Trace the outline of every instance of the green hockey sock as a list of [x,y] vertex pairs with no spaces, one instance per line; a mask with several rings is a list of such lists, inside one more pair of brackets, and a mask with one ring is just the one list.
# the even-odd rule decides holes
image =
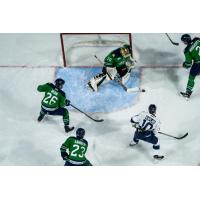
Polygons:
[[63,121],[65,126],[69,125],[69,113],[67,111],[66,113],[63,117]]
[[195,80],[194,82],[195,78],[196,77],[189,75],[189,77],[187,85],[186,91],[191,92],[192,92],[193,86],[194,88]]

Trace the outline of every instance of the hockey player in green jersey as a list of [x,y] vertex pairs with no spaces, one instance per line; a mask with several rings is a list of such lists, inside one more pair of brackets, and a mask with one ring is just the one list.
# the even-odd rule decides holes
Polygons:
[[104,60],[104,64],[103,68],[102,73],[98,74],[94,77],[88,82],[88,86],[94,91],[98,91],[99,86],[108,82],[108,81],[116,79],[118,81],[119,81],[124,84],[128,79],[129,79],[131,70],[134,68],[134,61],[131,54],[131,47],[128,45],[123,45],[123,46],[113,51],[106,56]]
[[63,119],[65,131],[66,132],[72,131],[75,128],[73,127],[69,127],[69,113],[65,106],[69,106],[70,105],[70,101],[67,99],[64,91],[62,91],[63,86],[65,82],[63,79],[59,78],[55,80],[55,85],[52,83],[47,83],[43,85],[39,85],[37,89],[40,92],[44,92],[45,94],[44,98],[42,100],[41,105],[41,109],[40,114],[38,118],[38,122],[42,121],[42,120],[46,114],[51,115],[59,115],[63,117]]
[[69,137],[62,145],[60,149],[61,155],[61,156],[65,162],[65,166],[93,166],[85,156],[88,146],[88,142],[84,139],[85,131],[83,128],[78,128],[76,132],[76,137],[72,136]]
[[200,38],[197,38],[191,39],[191,37],[189,34],[186,34],[182,35],[181,39],[184,44],[187,45],[184,51],[185,59],[184,64],[183,62],[183,67],[187,69],[191,68],[190,71],[186,89],[186,92],[180,92],[180,94],[188,99],[189,99],[192,93],[193,88],[195,84],[195,80],[196,76],[200,73]]

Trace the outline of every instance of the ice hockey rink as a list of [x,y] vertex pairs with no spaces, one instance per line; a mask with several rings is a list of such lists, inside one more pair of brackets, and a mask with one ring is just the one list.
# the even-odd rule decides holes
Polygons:
[[[104,122],[98,123],[91,120],[82,114],[74,110],[70,110],[70,121],[76,128],[81,127],[86,130],[86,138],[90,144],[86,155],[93,165],[108,166],[147,166],[152,165],[195,166],[200,164],[200,145],[199,123],[200,115],[198,109],[200,106],[200,80],[198,76],[191,100],[187,101],[178,95],[179,91],[185,90],[188,76],[188,71],[180,67],[173,67],[173,65],[180,65],[183,58],[182,53],[184,46],[173,46],[169,41],[164,34],[133,34],[133,52],[135,52],[137,61],[137,70],[141,72],[140,81],[140,86],[146,89],[146,93],[141,93],[137,95],[137,101],[118,111],[90,113],[93,117],[103,118]],[[48,116],[42,123],[38,123],[36,119],[40,110],[40,102],[43,95],[37,92],[36,88],[40,84],[54,81],[62,65],[59,38],[59,34],[0,34],[1,47],[5,50],[0,52],[0,103],[1,107],[0,114],[1,122],[0,131],[1,135],[0,142],[1,149],[0,154],[0,165],[19,166],[63,166],[64,162],[61,157],[59,149],[61,145],[69,135],[75,135],[75,130],[67,135],[64,131],[61,117],[54,117]],[[180,136],[188,132],[188,136],[182,140],[178,140],[161,135],[158,135],[160,139],[161,149],[166,158],[162,161],[155,163],[152,158],[152,145],[141,142],[138,146],[131,148],[128,145],[133,136],[134,130],[131,126],[130,121],[131,116],[147,109],[150,103],[157,104],[157,115],[161,121],[161,131],[176,136]],[[171,34],[172,38],[180,42],[180,34]],[[89,106],[94,100],[87,102]],[[77,97],[83,94],[77,93]],[[120,93],[119,94],[126,95],[126,93]],[[121,87],[115,85],[112,87]]]

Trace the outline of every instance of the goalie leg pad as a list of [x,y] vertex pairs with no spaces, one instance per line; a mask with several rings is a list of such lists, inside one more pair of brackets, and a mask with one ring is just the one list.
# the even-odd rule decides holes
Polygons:
[[106,71],[107,75],[106,78],[109,82],[109,80],[114,80],[115,76],[117,75],[117,71],[116,68],[106,67]]
[[106,74],[98,74],[98,75],[92,78],[88,83],[89,87],[90,87],[94,90],[92,91],[98,91],[98,87],[105,82],[106,78]]

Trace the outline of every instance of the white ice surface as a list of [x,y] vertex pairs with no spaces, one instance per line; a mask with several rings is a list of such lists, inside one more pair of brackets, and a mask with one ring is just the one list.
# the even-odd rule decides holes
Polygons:
[[[161,148],[166,158],[166,159],[156,165],[196,165],[200,163],[200,144],[199,124],[200,114],[199,110],[200,104],[200,82],[198,76],[192,97],[188,102],[178,96],[178,92],[185,89],[189,72],[181,68],[153,68],[149,69],[143,69],[141,84],[148,92],[141,94],[138,103],[129,109],[108,114],[99,114],[99,118],[104,118],[106,122],[100,123],[96,123],[87,118],[82,114],[78,112],[70,112],[71,124],[77,127],[82,127],[86,129],[86,138],[89,143],[89,147],[87,155],[90,161],[95,165],[155,165],[151,158],[152,146],[143,142],[135,148],[129,148],[128,145],[133,135],[134,130],[129,122],[131,116],[147,108],[150,103],[155,103],[158,108],[158,115],[162,123],[161,127],[161,131],[179,136],[189,131],[189,136],[180,141],[160,135]],[[64,131],[61,117],[49,117],[40,124],[36,121],[40,108],[40,103],[43,95],[36,91],[36,85],[54,80],[55,68],[0,67],[0,119],[1,123],[0,130],[0,165],[63,165],[59,150],[60,146],[69,135],[65,134]],[[2,51],[0,51],[0,66],[43,66],[62,65],[59,34],[0,34],[0,42]],[[162,34],[133,34],[133,43],[135,47],[138,62],[137,66],[148,64],[164,64],[159,66],[181,63],[183,46],[177,47],[171,45],[166,37]],[[179,38],[181,34],[171,34],[172,38],[180,42]],[[73,131],[70,135],[74,135]]]
[[[200,142],[199,125],[200,113],[198,109],[200,106],[200,82],[197,80],[195,92],[190,101],[186,101],[177,95],[180,90],[184,90],[188,75],[188,72],[183,69],[144,69],[142,77],[142,85],[148,92],[141,94],[139,103],[131,108],[121,111],[108,114],[99,114],[99,117],[106,120],[102,123],[96,123],[87,118],[83,114],[76,112],[70,112],[71,124],[77,127],[82,127],[86,129],[86,138],[89,143],[89,147],[87,156],[94,165],[193,165],[197,165],[200,161]],[[37,85],[54,79],[54,69],[46,68],[0,68],[0,103],[1,107],[0,114],[1,123],[0,130],[1,135],[0,142],[1,149],[0,154],[0,165],[63,165],[59,150],[60,146],[70,134],[65,134],[64,131],[61,117],[49,117],[40,124],[36,121],[40,108],[40,100],[44,96],[36,91]],[[127,147],[130,141],[134,130],[129,122],[131,116],[147,108],[150,103],[155,103],[158,108],[157,113],[162,122],[161,131],[179,136],[189,131],[189,136],[180,141],[159,135],[162,151],[166,157],[166,159],[156,164],[152,160],[151,155],[152,147],[150,144],[142,143],[133,148]],[[74,135],[73,131],[70,135]]]

